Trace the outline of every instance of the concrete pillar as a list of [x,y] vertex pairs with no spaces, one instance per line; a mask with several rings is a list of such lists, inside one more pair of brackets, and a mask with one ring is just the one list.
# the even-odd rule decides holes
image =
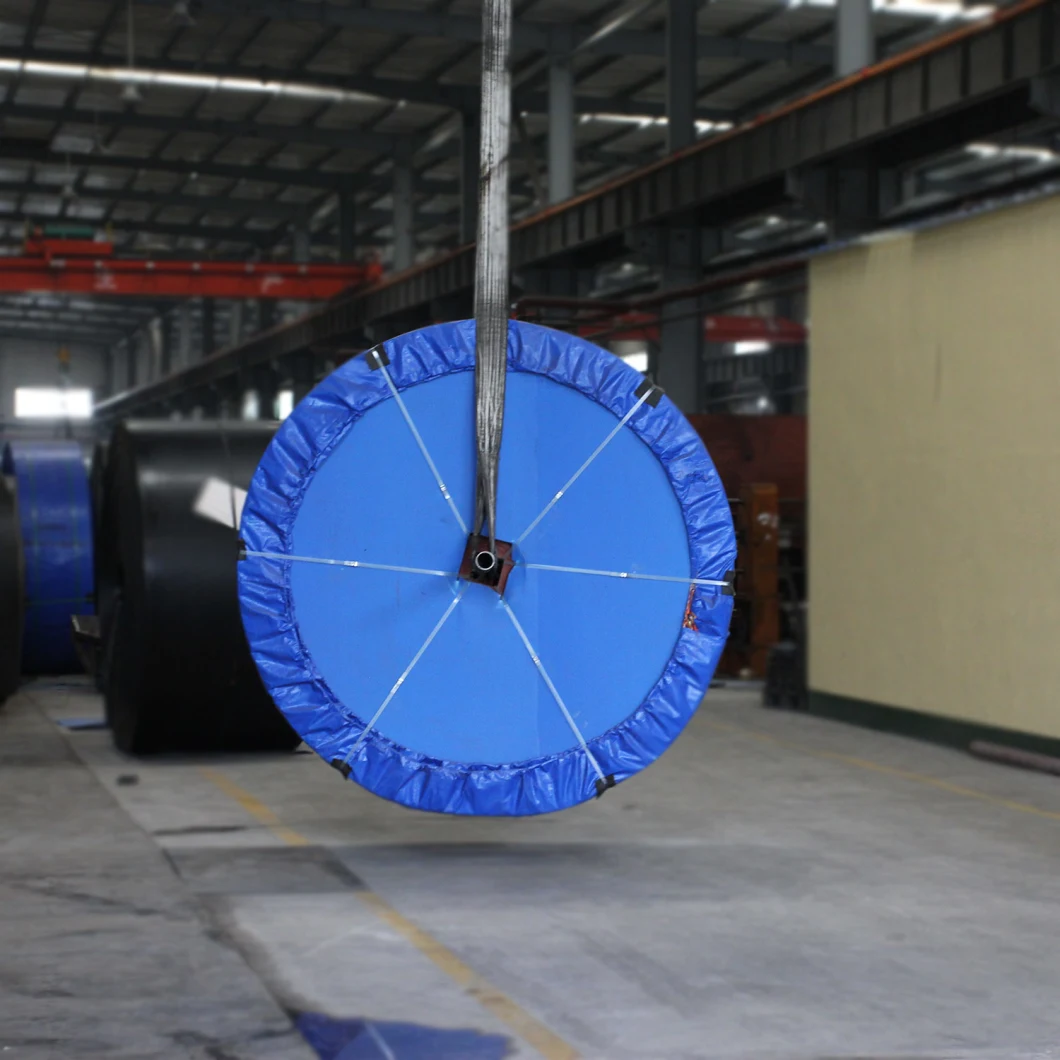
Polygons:
[[354,260],[356,249],[356,213],[355,188],[351,180],[340,189],[338,199],[338,254],[340,262],[350,262]]
[[837,0],[835,38],[835,74],[840,77],[855,73],[874,62],[875,43],[872,22],[873,0]]
[[477,111],[461,113],[460,188],[460,243],[473,243],[477,237],[477,221],[479,174],[480,167],[479,150],[479,132],[480,116]]
[[201,336],[201,353],[203,357],[210,355],[216,349],[215,342],[215,299],[206,297],[202,299]]
[[244,311],[244,305],[242,301],[235,300],[230,303],[229,330],[229,345],[235,345],[239,344],[242,338]]
[[574,196],[575,186],[575,105],[573,69],[569,55],[554,57],[550,63],[548,87],[548,195],[550,204],[561,202]]
[[193,359],[192,346],[192,308],[190,300],[179,303],[176,312],[177,335],[176,340],[176,364],[182,368],[191,364]]
[[668,13],[666,31],[666,107],[668,122],[667,147],[671,153],[686,147],[695,142],[695,126],[697,75],[697,22],[698,0],[668,0]]
[[159,378],[167,367],[166,362],[166,332],[164,319],[160,317],[153,317],[147,325],[147,370],[145,374],[146,381],[152,381]]
[[393,171],[393,259],[392,266],[395,272],[409,268],[413,264],[414,256],[413,227],[414,206],[413,193],[413,173],[411,167],[407,162],[402,161],[395,164]]

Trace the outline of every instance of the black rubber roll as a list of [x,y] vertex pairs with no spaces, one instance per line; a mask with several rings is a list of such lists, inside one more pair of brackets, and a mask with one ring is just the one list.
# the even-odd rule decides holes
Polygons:
[[13,481],[0,476],[0,704],[19,686],[24,618],[24,569],[15,488]]
[[[102,515],[105,475],[106,464],[109,442],[105,441],[98,441],[94,446],[91,452],[88,469],[89,475],[89,488],[92,512],[92,522],[94,534],[94,541],[98,541]],[[98,555],[96,555],[96,564],[98,570]],[[97,574],[97,593],[98,591],[98,572]]]
[[103,681],[108,719],[116,747],[128,753],[288,750],[300,742],[262,686],[245,641],[238,606],[236,572],[239,539],[234,529],[194,513],[195,501],[206,479],[215,478],[245,490],[277,425],[272,423],[180,423],[155,421],[123,424],[112,433],[106,465],[99,559]]

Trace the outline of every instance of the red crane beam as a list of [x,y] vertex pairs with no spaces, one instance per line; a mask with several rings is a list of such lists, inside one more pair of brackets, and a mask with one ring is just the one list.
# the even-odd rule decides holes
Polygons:
[[25,244],[23,257],[0,257],[0,292],[28,292],[157,297],[187,297],[277,299],[316,301],[329,299],[347,290],[373,283],[383,275],[379,262],[332,265],[261,262],[125,259],[113,257],[113,244],[88,240],[64,239],[29,239]]

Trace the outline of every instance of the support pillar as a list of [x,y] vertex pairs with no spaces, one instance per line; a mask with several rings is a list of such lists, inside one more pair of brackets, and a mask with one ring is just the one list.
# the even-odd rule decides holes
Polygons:
[[201,335],[201,353],[204,358],[214,352],[216,348],[215,339],[215,330],[216,304],[214,298],[202,298]]
[[550,204],[561,202],[573,197],[575,190],[575,110],[574,81],[571,60],[568,54],[552,58],[549,69],[548,98],[548,195]]
[[147,325],[147,363],[146,381],[153,381],[161,377],[168,367],[166,363],[166,330],[164,317],[153,317]]
[[667,137],[667,149],[671,153],[691,145],[696,139],[695,123],[697,80],[697,22],[698,0],[668,0],[668,12],[666,30],[666,109],[668,122]]
[[462,244],[474,243],[477,237],[477,215],[480,160],[479,155],[479,132],[480,116],[478,111],[461,112],[460,179],[460,240]]
[[338,256],[340,262],[350,262],[355,259],[356,245],[356,213],[355,188],[352,181],[343,184],[338,197]]
[[229,345],[236,345],[240,343],[242,338],[244,310],[244,305],[242,301],[236,300],[230,303],[229,330]]
[[409,268],[413,264],[414,256],[413,227],[413,175],[411,166],[403,160],[396,163],[393,170],[393,257],[392,266],[395,272]]
[[192,307],[190,301],[184,301],[179,304],[176,311],[177,334],[176,339],[176,362],[181,369],[191,364],[193,358],[192,349]]
[[[657,381],[684,414],[698,413],[701,400],[703,321],[698,297],[664,303],[662,307]],[[662,270],[663,288],[678,288],[693,285],[701,279],[701,233],[698,227],[671,228],[666,234],[665,263]]]
[[852,74],[874,63],[875,43],[872,22],[873,0],[837,0],[835,36],[835,73],[839,78]]

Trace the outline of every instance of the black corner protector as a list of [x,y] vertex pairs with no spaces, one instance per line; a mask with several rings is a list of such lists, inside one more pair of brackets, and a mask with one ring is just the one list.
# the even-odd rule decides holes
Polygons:
[[610,774],[605,777],[596,779],[595,784],[595,789],[596,793],[595,798],[600,799],[606,791],[616,786],[616,781],[613,774]]
[[349,763],[341,759],[336,758],[331,760],[330,765],[341,773],[344,778],[348,779],[351,772],[351,767]]
[[238,550],[237,557],[239,561],[246,560],[247,556],[246,543],[241,539],[238,540]]
[[635,391],[634,396],[639,399],[645,397],[645,403],[653,407],[657,407],[664,393],[663,389],[655,384],[650,379],[645,378]]
[[722,590],[722,595],[733,596],[735,595],[735,590],[734,585],[736,573],[735,570],[728,570],[724,577],[725,584]]
[[382,367],[390,365],[390,361],[383,345],[380,345],[369,350],[365,355],[367,362],[371,370],[376,370]]

